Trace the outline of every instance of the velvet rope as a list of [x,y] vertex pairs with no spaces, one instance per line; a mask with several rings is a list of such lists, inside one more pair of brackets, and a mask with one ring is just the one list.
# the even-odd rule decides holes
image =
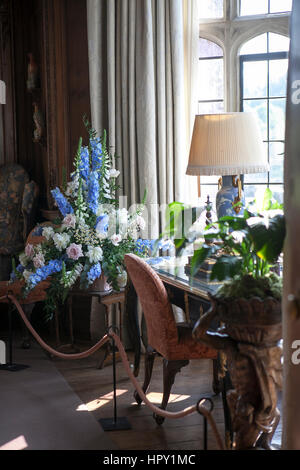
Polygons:
[[14,304],[26,326],[37,341],[44,349],[53,355],[63,359],[67,359],[71,360],[80,359],[87,357],[94,353],[111,339],[113,339],[118,348],[123,365],[131,381],[139,396],[150,409],[156,414],[165,418],[176,419],[186,416],[196,411],[207,419],[211,426],[217,443],[220,450],[224,450],[224,445],[211,413],[204,405],[205,399],[199,400],[198,403],[178,412],[171,412],[163,410],[150,402],[146,396],[142,388],[132,372],[124,347],[118,335],[111,328],[108,334],[104,335],[94,346],[83,352],[66,354],[54,349],[44,342],[32,326],[17,299],[13,295],[9,294],[0,298],[0,302],[3,300],[8,300]]
[[20,304],[16,298],[12,295],[9,294],[0,298],[0,301],[6,299],[10,300],[15,306],[26,326],[34,337],[43,348],[51,354],[52,354],[63,359],[68,359],[72,360],[81,359],[89,356],[94,353],[110,340],[108,335],[103,336],[96,344],[86,351],[79,353],[73,353],[69,354],[67,353],[63,353],[54,349],[44,342],[42,338],[38,334],[32,326],[25,314]]

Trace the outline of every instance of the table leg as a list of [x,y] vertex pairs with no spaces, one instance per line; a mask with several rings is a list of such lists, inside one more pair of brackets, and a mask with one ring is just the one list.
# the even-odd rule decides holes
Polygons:
[[[101,349],[101,350],[105,348],[105,352],[103,357],[100,362],[98,366],[98,369],[102,369],[104,366],[107,359],[109,355],[110,349],[110,345],[108,341]],[[105,324],[106,330],[107,332],[108,328],[111,324],[110,322],[111,318],[111,305],[105,305]]]

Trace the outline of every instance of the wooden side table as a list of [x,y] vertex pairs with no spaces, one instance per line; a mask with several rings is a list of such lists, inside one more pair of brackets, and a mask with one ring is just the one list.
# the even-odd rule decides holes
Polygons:
[[[112,326],[112,318],[113,306],[116,305],[116,313],[117,317],[115,326],[117,326],[119,330],[119,335],[122,340],[122,319],[125,307],[125,288],[118,292],[112,291],[105,292],[88,290],[89,291],[71,290],[68,296],[67,303],[69,326],[70,344],[62,346],[59,348],[68,347],[75,350],[73,326],[73,296],[95,297],[98,299],[98,303],[105,306],[105,323],[106,329],[110,326]],[[106,362],[108,362],[110,354],[110,344],[108,343],[102,347],[106,348],[105,354],[98,367],[99,368],[103,368]],[[57,343],[60,343],[59,335],[58,314],[56,312],[56,335]]]

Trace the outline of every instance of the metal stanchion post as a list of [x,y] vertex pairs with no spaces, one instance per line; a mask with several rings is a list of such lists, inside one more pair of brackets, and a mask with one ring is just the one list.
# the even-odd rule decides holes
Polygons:
[[[115,342],[113,338],[112,339],[113,369],[113,404],[114,414],[113,418],[104,418],[99,420],[99,424],[100,423],[104,431],[125,430],[131,429],[131,425],[126,417],[117,417],[117,407],[116,384],[116,361],[115,346]],[[108,336],[111,329],[118,334],[118,329],[115,327],[108,327]]]

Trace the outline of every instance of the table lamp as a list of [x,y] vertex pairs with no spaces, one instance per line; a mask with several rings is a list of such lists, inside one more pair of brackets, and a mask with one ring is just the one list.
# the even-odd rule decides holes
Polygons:
[[240,178],[240,174],[263,172],[267,172],[269,167],[266,153],[263,147],[263,142],[256,117],[253,113],[243,112],[217,114],[195,115],[194,126],[186,175],[220,175],[219,188],[216,198],[216,209],[218,218],[228,215],[236,215],[240,213],[244,202],[244,197]]

